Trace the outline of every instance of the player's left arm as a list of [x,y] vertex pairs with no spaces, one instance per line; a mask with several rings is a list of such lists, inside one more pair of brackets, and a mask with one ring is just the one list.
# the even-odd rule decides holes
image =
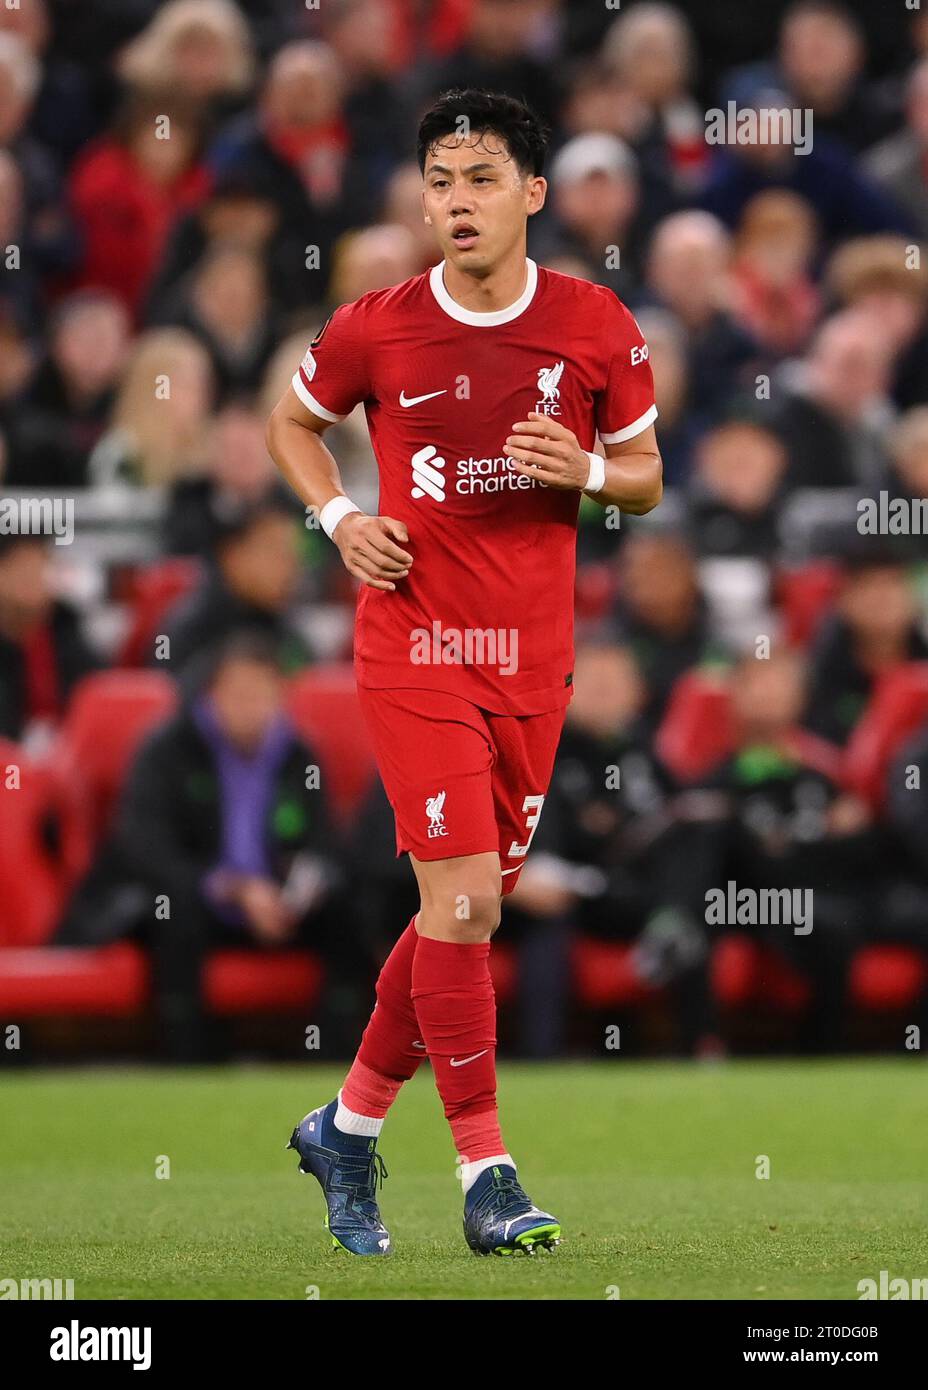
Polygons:
[[[586,491],[597,468],[590,454],[581,447],[574,433],[554,418],[531,411],[528,418],[515,424],[505,446],[505,453],[512,459],[513,469],[556,489]],[[600,461],[606,475],[601,485],[586,494],[603,506],[616,505],[624,512],[641,516],[655,508],[662,498],[662,465],[653,424],[647,426],[631,439],[605,444],[605,458]]]

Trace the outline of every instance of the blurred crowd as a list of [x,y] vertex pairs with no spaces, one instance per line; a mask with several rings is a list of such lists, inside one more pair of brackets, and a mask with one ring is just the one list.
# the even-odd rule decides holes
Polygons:
[[[846,1041],[846,978],[855,949],[873,939],[928,944],[928,809],[897,780],[870,802],[842,779],[842,756],[886,673],[928,658],[927,538],[917,533],[865,536],[857,525],[860,499],[928,497],[928,10],[811,0],[752,7],[699,0],[579,6],[556,0],[322,0],[22,0],[0,8],[0,492],[78,500],[75,546],[0,534],[0,736],[41,757],[88,672],[150,666],[176,678],[183,703],[135,754],[114,820],[60,922],[59,941],[98,942],[144,932],[156,951],[162,1002],[180,1054],[203,1049],[198,967],[210,943],[245,938],[267,948],[298,938],[316,944],[335,980],[367,986],[378,955],[415,908],[408,864],[394,860],[389,808],[375,787],[353,826],[337,830],[320,787],[308,815],[300,778],[315,758],[284,716],[286,678],[314,663],[350,659],[353,582],[273,469],[263,426],[313,334],[337,305],[419,273],[437,259],[421,210],[413,144],[418,113],[446,87],[480,85],[527,98],[553,128],[547,207],[530,225],[530,252],[542,265],[609,286],[635,311],[651,350],[668,496],[652,518],[615,525],[592,503],[580,513],[576,690],[548,804],[509,916],[520,948],[519,1046],[540,1056],[569,1045],[568,952],[575,935],[628,942],[640,980],[675,990],[678,1045],[696,1050],[717,1040],[704,893],[726,882],[816,890],[813,937],[776,939],[813,984],[803,1043],[838,1048]],[[696,671],[725,683],[736,730],[722,759],[688,779],[662,755],[660,733],[681,683]],[[705,113],[733,101],[742,109],[810,109],[814,140],[805,155],[779,144],[708,145]],[[376,507],[376,471],[360,409],[326,435],[351,496]],[[821,577],[811,614],[795,613],[796,573]],[[149,921],[151,890],[184,905],[167,923]],[[140,530],[138,553],[112,546],[113,517]],[[928,752],[928,725],[901,757],[906,768]],[[757,660],[757,634],[768,635],[771,657]]]

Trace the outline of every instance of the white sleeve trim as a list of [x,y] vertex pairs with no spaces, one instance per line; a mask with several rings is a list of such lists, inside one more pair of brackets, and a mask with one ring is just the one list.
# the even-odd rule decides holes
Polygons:
[[333,413],[321,405],[309,391],[303,380],[299,370],[297,370],[292,379],[291,383],[295,392],[305,406],[321,419],[334,423],[340,422],[345,416]]
[[611,433],[604,433],[600,431],[600,438],[604,444],[620,443],[629,440],[642,432],[658,418],[658,411],[655,403],[642,416],[622,429]]

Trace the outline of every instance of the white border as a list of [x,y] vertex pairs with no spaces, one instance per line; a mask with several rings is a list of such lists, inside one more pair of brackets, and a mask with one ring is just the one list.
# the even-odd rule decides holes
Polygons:
[[536,264],[531,258],[526,258],[526,286],[519,298],[507,307],[496,311],[482,312],[468,310],[454,300],[445,287],[443,275],[445,262],[441,262],[434,266],[429,274],[430,288],[439,306],[452,318],[461,323],[478,327],[491,327],[509,322],[520,316],[530,305],[537,289],[538,269]]
[[291,385],[302,403],[311,411],[320,418],[332,423],[337,423],[347,417],[342,415],[334,414],[322,406],[309,391],[303,380],[299,370],[297,370],[292,379]]
[[604,444],[619,443],[629,440],[642,432],[658,418],[658,411],[655,403],[642,416],[619,431],[608,433],[599,432],[599,436]]

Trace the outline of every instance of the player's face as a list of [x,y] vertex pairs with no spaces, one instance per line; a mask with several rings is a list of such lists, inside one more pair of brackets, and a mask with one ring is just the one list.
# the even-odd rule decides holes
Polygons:
[[433,228],[446,261],[471,274],[487,274],[514,250],[524,249],[526,221],[544,202],[546,180],[522,172],[501,140],[490,134],[467,138],[450,136],[431,150],[425,164],[423,202],[426,220]]

